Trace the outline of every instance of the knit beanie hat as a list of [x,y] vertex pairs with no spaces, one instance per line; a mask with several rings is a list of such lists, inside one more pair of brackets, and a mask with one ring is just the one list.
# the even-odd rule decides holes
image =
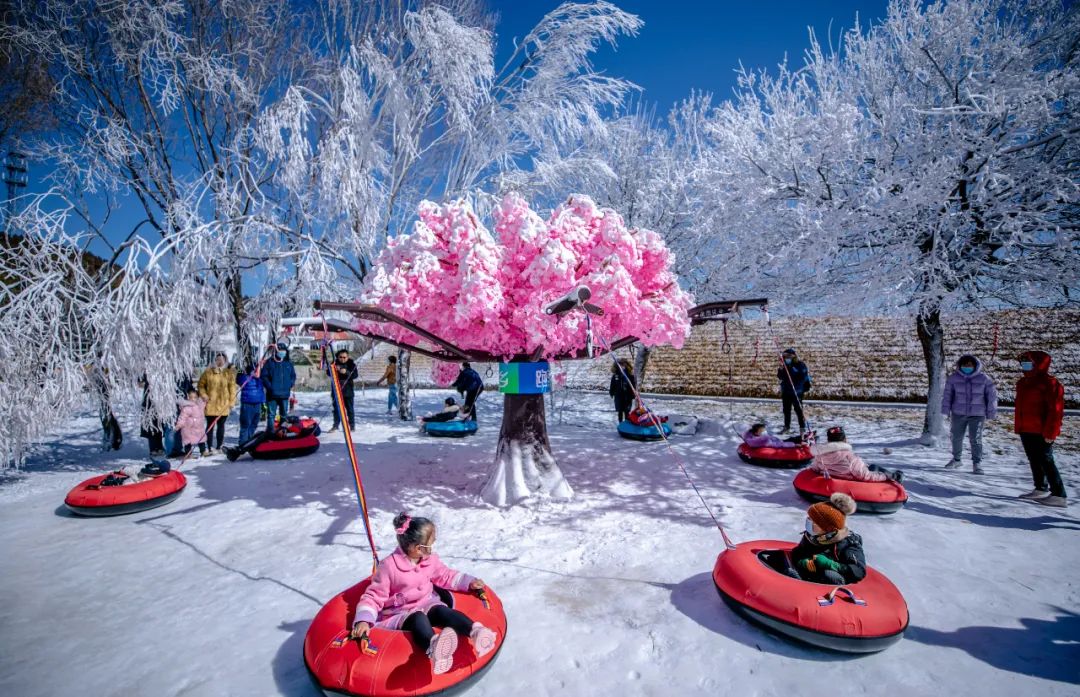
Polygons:
[[846,516],[856,512],[856,504],[852,496],[839,492],[831,495],[829,501],[814,504],[808,508],[807,514],[811,521],[825,532],[833,532],[846,527]]

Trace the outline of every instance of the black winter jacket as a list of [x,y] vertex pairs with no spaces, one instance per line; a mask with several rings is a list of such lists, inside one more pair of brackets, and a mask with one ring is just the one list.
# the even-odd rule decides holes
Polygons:
[[633,375],[624,375],[620,372],[612,376],[609,388],[609,394],[614,400],[615,406],[618,411],[628,411],[634,400],[634,387],[636,384]]
[[818,554],[823,554],[842,565],[839,572],[843,577],[846,583],[854,583],[862,580],[866,575],[866,564],[860,535],[850,531],[847,536],[834,544],[818,545],[811,541],[804,535],[800,542],[791,552],[791,560],[793,564],[805,580],[821,582],[823,578],[820,573],[814,574],[815,578],[805,578],[805,571],[798,566],[798,562],[804,559],[808,559]]

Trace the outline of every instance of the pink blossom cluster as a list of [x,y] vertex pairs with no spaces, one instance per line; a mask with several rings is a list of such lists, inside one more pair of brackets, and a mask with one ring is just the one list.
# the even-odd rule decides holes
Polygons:
[[[621,216],[611,209],[600,208],[587,196],[572,195],[544,221],[520,195],[508,194],[492,211],[493,231],[486,229],[465,200],[440,204],[424,201],[412,232],[392,239],[377,260],[360,300],[387,310],[463,348],[483,351],[506,358],[539,350],[545,358],[574,352],[586,346],[586,321],[579,311],[559,318],[545,315],[542,308],[577,286],[586,285],[592,290],[592,303],[603,308],[606,314],[593,320],[595,346],[633,335],[647,345],[669,344],[680,348],[689,332],[688,310],[693,302],[671,271],[671,256],[661,237],[653,231],[627,228]],[[398,326],[360,321],[362,327],[409,343],[420,343],[419,337]]]
[[434,360],[431,364],[431,379],[438,387],[449,387],[455,380],[461,369],[460,364]]

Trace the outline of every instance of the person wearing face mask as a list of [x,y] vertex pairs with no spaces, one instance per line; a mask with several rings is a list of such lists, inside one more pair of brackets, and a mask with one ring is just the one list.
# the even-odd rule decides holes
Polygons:
[[949,417],[951,426],[952,459],[944,466],[950,469],[960,468],[965,432],[968,437],[971,450],[972,468],[973,474],[983,474],[981,463],[983,453],[982,434],[985,421],[995,419],[997,414],[997,392],[993,380],[983,372],[981,362],[973,355],[965,354],[958,359],[955,371],[949,375],[944,390],[941,413]]
[[839,585],[861,581],[866,576],[866,564],[861,537],[846,527],[846,517],[856,511],[856,503],[849,495],[838,492],[833,494],[828,501],[812,504],[807,511],[806,528],[800,541],[790,554],[791,565],[802,580]]
[[784,425],[781,434],[786,433],[790,430],[792,409],[794,408],[801,433],[806,432],[806,425],[802,405],[803,395],[811,386],[811,380],[807,365],[799,359],[794,348],[788,348],[782,353],[783,364],[777,369],[777,376],[779,381],[783,407]]
[[1017,383],[1016,389],[1014,430],[1019,435],[1032,472],[1034,490],[1019,496],[1043,505],[1065,508],[1067,504],[1065,488],[1054,458],[1053,445],[1061,430],[1064,412],[1064,390],[1062,384],[1048,373],[1052,357],[1043,351],[1027,351],[1019,355],[1020,367],[1024,374]]
[[289,397],[296,380],[295,369],[288,356],[288,345],[284,342],[278,342],[273,358],[265,364],[262,370],[261,378],[265,389],[268,412],[267,433],[273,433],[275,416],[279,412],[282,422],[288,412]]

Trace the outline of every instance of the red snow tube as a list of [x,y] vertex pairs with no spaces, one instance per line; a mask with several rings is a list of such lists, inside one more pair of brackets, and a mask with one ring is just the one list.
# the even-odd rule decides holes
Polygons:
[[65,506],[74,513],[85,516],[109,516],[134,513],[146,510],[169,503],[179,497],[186,485],[186,477],[180,472],[174,470],[134,484],[107,486],[101,486],[102,482],[113,473],[93,477],[79,484],[70,491],[65,499]]
[[811,502],[826,501],[832,493],[840,492],[848,494],[856,501],[858,512],[881,513],[894,513],[904,506],[908,497],[902,484],[891,480],[883,482],[861,482],[828,477],[809,469],[805,469],[796,476],[793,482],[794,487],[801,497]]
[[432,675],[430,660],[413,642],[409,632],[374,628],[369,633],[368,653],[363,652],[357,641],[348,639],[357,603],[370,582],[370,577],[334,597],[317,613],[308,630],[304,643],[304,661],[313,679],[325,694],[333,696],[395,697],[439,694],[448,695],[467,689],[493,664],[502,646],[507,630],[506,618],[500,599],[488,588],[484,601],[475,594],[440,591],[449,604],[497,633],[496,647],[482,658],[477,658],[470,642],[464,638],[459,642],[452,667],[446,674]]
[[805,466],[813,460],[813,456],[809,447],[804,445],[795,448],[751,447],[742,442],[738,447],[737,452],[740,458],[747,463],[775,468],[791,469]]
[[321,430],[318,423],[314,418],[304,417],[294,423],[290,423],[287,427],[288,432],[299,434],[307,431],[313,431],[315,435],[319,435]]
[[772,550],[790,551],[795,545],[786,541],[761,540],[740,544],[719,554],[713,571],[714,584],[726,603],[744,617],[796,640],[832,650],[856,653],[877,652],[900,640],[909,622],[908,607],[898,589],[883,575],[868,566],[866,578],[859,582],[841,587],[798,580],[776,571],[761,560],[759,554]]
[[252,457],[258,459],[280,459],[304,456],[316,452],[321,444],[318,439],[312,432],[308,434],[290,438],[271,438],[263,441],[250,451]]

